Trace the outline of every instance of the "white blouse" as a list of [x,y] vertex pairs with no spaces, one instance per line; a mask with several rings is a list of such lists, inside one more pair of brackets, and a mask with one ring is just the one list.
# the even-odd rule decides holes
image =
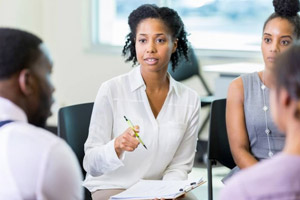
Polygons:
[[[95,101],[91,119],[88,138],[85,144],[85,155],[83,164],[87,174],[84,184],[92,193],[98,189],[127,188],[134,184],[140,179],[149,179],[182,180],[187,179],[187,174],[191,171],[195,154],[198,133],[200,125],[199,119],[200,107],[200,99],[197,93],[178,82],[169,76],[170,82],[169,92],[161,110],[155,119],[146,94],[146,86],[141,75],[140,67],[136,67],[130,72],[112,79],[102,84],[99,90]],[[139,135],[149,150],[146,150],[141,144],[132,152],[125,152],[119,160],[114,148],[114,139],[125,131],[128,127],[124,117],[125,116],[135,125],[139,125],[140,129]]]

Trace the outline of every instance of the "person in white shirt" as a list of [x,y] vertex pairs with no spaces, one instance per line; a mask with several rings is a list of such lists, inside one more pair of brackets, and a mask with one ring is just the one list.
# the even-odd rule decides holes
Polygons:
[[52,62],[46,48],[41,39],[30,33],[21,30],[6,28],[0,28],[0,200],[23,200],[27,199],[34,200],[79,200],[83,198],[83,190],[81,184],[82,177],[78,162],[74,154],[68,145],[62,140],[53,134],[41,128],[45,126],[46,120],[51,113],[50,108],[53,102],[52,94],[54,89],[50,79],[50,75],[52,70]]
[[[169,8],[146,4],[139,7],[130,14],[129,19],[130,32],[122,53],[127,57],[127,61],[139,62],[138,66],[128,73],[112,79],[102,84],[97,95],[92,113],[88,139],[85,144],[85,155],[83,164],[87,174],[84,184],[92,193],[93,199],[107,199],[112,195],[116,194],[136,183],[139,179],[172,180],[185,180],[192,168],[196,149],[197,135],[199,128],[200,99],[197,93],[172,78],[167,72],[169,61],[175,70],[179,57],[184,56],[187,60],[188,45],[184,25],[176,11]],[[124,120],[125,115],[135,126],[133,131]],[[143,146],[135,136],[134,131],[138,132],[147,149]]]

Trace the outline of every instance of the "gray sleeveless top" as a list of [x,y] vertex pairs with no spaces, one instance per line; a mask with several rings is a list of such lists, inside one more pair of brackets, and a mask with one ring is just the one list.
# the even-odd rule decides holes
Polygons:
[[249,139],[250,143],[250,149],[252,154],[259,160],[263,159],[268,158],[269,147],[268,144],[268,138],[265,132],[266,126],[265,113],[263,109],[264,105],[264,99],[265,97],[266,106],[268,107],[267,114],[267,119],[268,127],[271,131],[269,135],[270,143],[270,147],[271,151],[275,154],[279,152],[283,149],[285,140],[285,136],[279,131],[271,118],[269,103],[269,90],[266,86],[265,90],[265,94],[263,97],[263,92],[261,88],[262,84],[263,84],[259,77],[258,72],[253,73],[241,76],[243,81],[244,91],[244,109],[246,126]]
[[[268,127],[271,132],[269,133],[270,147],[271,151],[275,154],[279,152],[283,149],[285,141],[285,136],[279,131],[271,118],[269,103],[269,88],[265,87],[265,96],[261,88],[262,84],[263,84],[259,77],[258,72],[253,73],[247,74],[241,76],[243,82],[244,92],[244,110],[246,127],[250,144],[250,150],[254,157],[259,160],[269,158],[268,154],[269,152],[268,138],[266,132],[265,134],[266,126],[265,113],[263,109],[264,105],[264,98],[268,109],[266,113]],[[231,176],[240,169],[236,166],[228,175],[224,180],[225,180]]]

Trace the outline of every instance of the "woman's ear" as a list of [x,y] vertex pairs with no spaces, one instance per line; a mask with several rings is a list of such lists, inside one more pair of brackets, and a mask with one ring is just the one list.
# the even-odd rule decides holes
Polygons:
[[32,74],[29,69],[23,69],[19,74],[19,85],[20,89],[25,96],[28,96],[34,93],[34,76],[33,78]]
[[172,52],[173,54],[176,50],[178,45],[178,39],[176,38],[173,43],[173,47]]

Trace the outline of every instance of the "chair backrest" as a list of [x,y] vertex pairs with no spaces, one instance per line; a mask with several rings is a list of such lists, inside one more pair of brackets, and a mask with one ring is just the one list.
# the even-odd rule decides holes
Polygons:
[[185,61],[187,60],[183,57],[185,56],[179,57],[178,64],[177,68],[176,68],[175,72],[172,71],[172,67],[171,62],[168,67],[168,71],[174,79],[178,81],[182,81],[187,79],[193,76],[193,75],[197,75],[198,77],[199,72],[199,68],[198,61],[195,54],[193,49],[191,47],[188,52],[188,55],[189,61]]
[[213,101],[211,107],[211,111],[209,132],[208,149],[207,155],[209,160],[216,161],[220,162],[223,165],[231,169],[236,166],[232,156],[228,140],[227,132],[226,127],[225,113],[226,111],[226,99],[219,99]]
[[208,95],[212,95],[212,91],[209,89],[208,85],[200,72],[199,67],[200,66],[198,60],[192,47],[189,47],[188,55],[189,61],[186,61],[185,57],[184,59],[184,56],[179,57],[178,61],[178,65],[175,71],[173,73],[171,62],[169,63],[168,67],[168,71],[173,78],[178,81],[182,81],[187,79],[195,75],[197,75],[200,79],[201,82],[204,87],[204,88]]
[[70,145],[72,149],[75,153],[77,157],[81,167],[83,175],[87,174],[86,173],[83,168],[82,164],[84,155],[84,144],[88,136],[90,120],[93,107],[93,103],[86,103],[82,104],[74,105],[60,108],[58,115],[58,135],[66,141]]
[[212,165],[217,164],[217,161],[223,165],[231,169],[236,165],[232,157],[230,148],[227,135],[225,114],[226,112],[226,99],[219,99],[213,101],[211,105],[210,121],[209,132],[208,144],[207,155],[207,163],[208,185],[208,199],[213,200],[212,173]]
[[[85,104],[80,104],[64,107],[59,109],[58,118],[58,135],[66,141],[70,146],[74,152],[78,160],[81,167],[83,178],[86,173],[83,167],[84,148],[84,144],[88,136],[90,120],[93,107],[94,103],[83,103]],[[84,187],[84,200],[91,200],[91,193]]]

